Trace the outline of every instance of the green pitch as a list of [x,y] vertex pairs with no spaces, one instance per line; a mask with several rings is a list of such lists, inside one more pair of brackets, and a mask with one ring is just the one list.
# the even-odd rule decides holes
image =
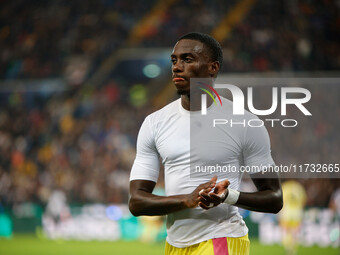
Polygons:
[[[39,239],[33,235],[16,235],[11,239],[0,239],[0,255],[49,255],[75,255],[79,254],[84,255],[142,255],[157,255],[164,254],[164,243],[156,244],[147,244],[135,241],[100,242],[90,241],[92,242],[69,241],[54,241]],[[251,240],[251,255],[273,255],[285,255],[284,251],[282,247],[278,245],[270,246],[264,246],[259,244],[257,240]],[[300,247],[299,250],[298,255],[339,255],[339,250],[334,248],[304,247]]]

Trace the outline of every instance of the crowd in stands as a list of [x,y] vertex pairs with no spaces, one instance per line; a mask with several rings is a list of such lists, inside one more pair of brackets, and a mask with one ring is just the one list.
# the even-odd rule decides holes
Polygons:
[[132,5],[130,1],[118,0],[80,1],[55,0],[49,1],[38,0],[34,1],[0,1],[0,8],[0,78],[9,79],[47,78],[63,76],[69,58],[80,55],[90,60],[92,69],[109,54],[116,50],[123,43],[133,27],[154,4],[155,0],[136,1]]
[[52,96],[42,102],[42,106],[33,105],[29,106],[25,97],[18,95],[10,95],[10,97],[18,97],[18,100],[8,100],[6,108],[2,108],[0,112],[0,180],[0,196],[5,204],[12,204],[27,201],[45,203],[53,189],[61,189],[65,191],[70,202],[100,202],[117,203],[126,202],[128,198],[128,180],[130,168],[135,155],[135,143],[138,130],[144,117],[151,111],[148,106],[137,108],[132,107],[124,98],[124,93],[113,83],[101,88],[84,87]]
[[338,31],[340,30],[340,4],[336,1],[270,1],[261,0],[256,2],[253,8],[242,23],[236,26],[230,37],[221,43],[225,49],[225,71],[238,72],[250,71],[261,72],[277,70],[282,71],[294,71],[339,70],[340,64],[340,35]]
[[[58,77],[64,73],[68,62],[73,56],[81,56],[89,62],[88,75],[90,75],[106,57],[120,47],[125,47],[130,32],[155,5],[156,0],[138,1],[132,4],[128,1],[118,0],[84,1],[68,1],[62,0],[44,1],[38,0],[33,2],[21,1],[1,1],[0,6],[0,45],[1,49],[0,62],[0,78],[5,79],[40,78]],[[224,50],[225,61],[223,71],[240,72],[337,70],[340,66],[340,34],[340,7],[338,1],[275,1],[257,0],[243,21],[235,25],[230,35],[221,43]],[[237,1],[223,1],[188,0],[184,1],[174,1],[160,19],[160,25],[147,33],[141,42],[139,47],[171,47],[181,35],[193,31],[209,33],[220,23]]]
[[[62,189],[70,202],[89,203],[93,202],[114,203],[126,203],[128,199],[128,179],[131,166],[134,159],[137,133],[145,116],[154,110],[150,103],[137,107],[130,103],[128,90],[129,84],[125,84],[118,79],[97,86],[81,83],[65,91],[45,96],[16,91],[1,95],[0,112],[0,202],[9,205],[27,201],[45,204],[53,189]],[[74,56],[82,56],[90,63],[85,76],[89,76],[96,66],[118,48],[123,46],[132,28],[156,2],[151,0],[134,2],[119,0],[81,1],[68,1],[62,0],[40,1],[1,1],[0,6],[0,79],[5,80],[63,77],[67,61]],[[272,1],[258,0],[244,21],[236,26],[231,34],[222,44],[225,56],[224,71],[241,72],[338,70],[340,65],[340,26],[339,7],[336,1]],[[310,125],[309,129],[298,128],[289,130],[281,128],[268,129],[272,140],[273,156],[279,164],[302,163],[338,163],[340,122],[335,115],[339,116],[338,87],[331,86],[326,89],[310,87],[313,99],[309,106],[314,117],[301,120],[301,128]],[[166,13],[163,26],[141,42],[141,47],[172,47],[176,39],[184,33],[195,30],[210,33],[235,2],[187,0],[175,2]],[[309,197],[308,206],[327,206],[332,192],[340,185],[337,180],[324,179],[318,180],[303,181]]]
[[[293,71],[338,70],[340,66],[340,33],[340,5],[338,1],[274,1],[258,0],[250,10],[243,21],[235,26],[231,33],[224,41],[220,42],[224,50],[224,66],[222,71],[231,72],[242,72]],[[171,47],[179,36],[191,31],[199,31],[207,33],[211,33],[216,25],[220,23],[223,18],[237,1],[231,1],[227,3],[215,0],[206,5],[202,4],[209,1],[180,1],[167,12],[166,21],[163,27],[143,40],[143,46],[156,46]],[[190,8],[185,8],[190,2]]]
[[237,1],[234,0],[230,1],[212,0],[214,1],[196,0],[187,0],[183,1],[177,1],[165,12],[163,17],[164,23],[158,30],[154,30],[153,33],[149,33],[140,44],[145,47],[172,47],[179,37],[189,32],[196,31],[208,34],[212,32],[214,28],[223,18],[228,12],[228,11]]

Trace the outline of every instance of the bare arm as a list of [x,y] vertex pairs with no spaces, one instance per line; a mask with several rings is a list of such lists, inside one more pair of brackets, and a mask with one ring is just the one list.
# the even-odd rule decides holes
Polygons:
[[197,187],[192,193],[183,195],[167,196],[159,196],[152,194],[154,188],[156,183],[151,181],[143,180],[134,180],[130,182],[130,193],[131,197],[129,203],[129,208],[131,212],[134,216],[149,215],[149,216],[158,215],[165,215],[174,212],[182,210],[188,208],[193,208],[197,207],[200,200],[199,194],[200,190],[204,189],[208,192],[212,190],[216,183],[216,177],[213,177],[210,181],[202,184]]
[[[282,193],[280,180],[277,175],[269,176],[272,178],[263,178],[262,173],[252,174],[252,179],[258,191],[250,193],[246,192],[241,192],[235,206],[254,211],[272,213],[278,213],[281,209],[283,205]],[[228,194],[228,190],[229,180],[224,181],[220,182],[216,185],[214,192],[210,194],[206,190],[202,195],[201,200],[199,204],[203,209],[209,209],[209,204],[212,203],[216,206],[224,201]],[[225,196],[221,197],[219,195],[223,194],[224,192]]]
[[[274,213],[278,213],[281,209],[283,205],[281,185],[279,178],[257,178],[260,176],[254,176],[252,179],[258,191],[251,193],[241,192],[238,200],[235,205],[242,208],[249,210],[261,212]],[[262,175],[260,174],[253,174],[256,175]]]

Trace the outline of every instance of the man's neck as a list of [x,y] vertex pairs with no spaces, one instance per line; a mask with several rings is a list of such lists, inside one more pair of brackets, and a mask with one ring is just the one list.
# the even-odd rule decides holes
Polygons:
[[181,95],[181,104],[184,109],[188,111],[190,111],[190,95]]
[[[192,95],[188,94],[189,95],[181,95],[181,104],[184,109],[188,111],[200,111],[201,109],[201,94]],[[209,96],[207,99],[207,106],[209,107],[213,102],[213,101]]]

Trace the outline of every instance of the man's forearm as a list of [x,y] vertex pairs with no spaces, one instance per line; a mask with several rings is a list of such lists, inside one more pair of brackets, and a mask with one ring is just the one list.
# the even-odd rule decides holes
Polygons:
[[161,215],[165,215],[188,208],[186,202],[186,195],[167,196],[159,196],[142,191],[140,191],[139,194],[132,197],[129,202],[129,208],[131,212],[134,216],[149,215],[147,216]]
[[240,195],[235,205],[236,206],[249,210],[254,211],[272,213],[278,213],[281,209],[283,205],[282,200],[282,194],[281,190],[276,191],[268,190],[262,190],[264,191],[260,191],[252,193],[240,192]]
[[159,196],[152,194],[152,192],[155,186],[155,182],[144,180],[135,180],[130,182],[130,191],[131,197],[129,203],[129,208],[132,214],[136,216],[147,215],[151,216],[156,215],[164,215],[178,211],[188,208],[193,208],[197,207],[200,200],[199,191],[203,189],[207,189],[209,193],[216,184],[217,177],[215,175],[211,180],[205,183],[199,185],[194,191],[189,194],[182,195],[166,196]]

